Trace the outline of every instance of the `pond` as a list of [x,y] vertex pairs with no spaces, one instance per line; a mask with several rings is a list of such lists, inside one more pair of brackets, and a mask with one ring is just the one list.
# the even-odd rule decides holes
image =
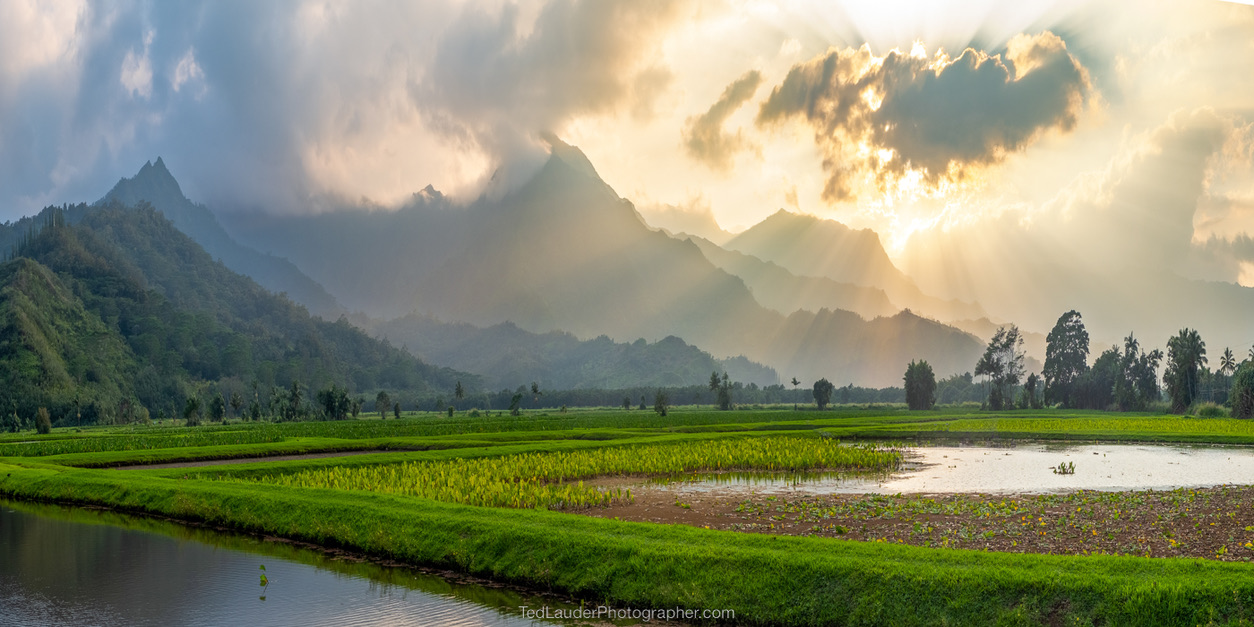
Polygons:
[[[519,612],[519,606],[565,608],[572,606],[506,588],[454,582],[418,571],[344,559],[286,544],[98,510],[77,509],[0,500],[0,623],[28,625],[335,625],[339,627],[370,625],[530,626],[550,624],[525,619]],[[261,565],[270,582],[264,592],[260,585]]]
[[[906,448],[904,465],[898,472],[875,474],[842,473],[805,476],[727,473],[639,483],[631,489],[664,489],[682,492],[701,492],[778,494],[873,493],[1044,493],[1083,490],[1116,491],[1215,486],[1225,484],[1254,484],[1254,448],[1244,447],[1105,444],[1021,444],[1015,447],[949,446]],[[1057,474],[1052,470],[1063,463],[1074,464],[1074,474]]]

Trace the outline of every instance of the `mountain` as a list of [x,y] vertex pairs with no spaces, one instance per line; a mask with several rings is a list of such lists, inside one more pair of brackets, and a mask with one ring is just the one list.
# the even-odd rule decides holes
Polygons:
[[841,309],[854,312],[865,318],[895,314],[898,310],[881,289],[839,282],[825,277],[798,276],[774,263],[763,261],[751,255],[725,249],[708,240],[690,235],[687,240],[695,244],[709,261],[721,269],[743,280],[757,301],[766,307],[785,314],[800,310]]
[[6,412],[16,410],[24,417],[32,417],[37,406],[104,405],[116,408],[123,400],[134,396],[134,382],[138,369],[137,360],[124,339],[85,307],[80,298],[48,268],[28,258],[18,258],[0,265],[0,365],[0,399]]
[[673,236],[683,239],[688,235],[699,237],[721,246],[733,237],[732,233],[725,231],[717,222],[709,206],[688,208],[671,205],[659,205],[661,206],[639,207],[640,214],[650,226],[664,230]]
[[839,282],[882,289],[893,303],[942,320],[984,317],[984,313],[978,304],[956,300],[943,300],[926,294],[891,262],[875,232],[869,229],[856,230],[834,221],[781,210],[728,241],[724,248],[748,254],[777,264],[799,276],[824,277]]
[[290,260],[344,303],[373,317],[388,318],[406,315],[415,309],[418,285],[425,276],[463,245],[475,245],[468,238],[468,213],[429,185],[398,210],[344,210],[308,215],[269,215],[261,213],[224,213],[220,216],[231,234],[246,244]]
[[[502,195],[486,195],[465,206],[457,206],[428,188],[397,211],[344,210],[315,216],[256,217],[223,216],[228,229],[244,242],[255,243],[291,259],[343,301],[376,318],[395,318],[412,312],[486,329],[508,322],[531,334],[563,332],[585,340],[605,335],[613,342],[658,341],[672,335],[718,359],[735,354],[776,369],[782,378],[800,377],[878,386],[897,385],[910,359],[928,359],[942,376],[951,372],[938,366],[953,361],[956,372],[970,370],[983,350],[980,342],[968,334],[939,324],[916,324],[913,316],[874,317],[891,311],[873,288],[835,285],[840,281],[819,275],[791,282],[804,292],[794,299],[816,309],[797,312],[781,293],[772,303],[790,311],[787,316],[762,305],[754,296],[768,297],[763,281],[783,277],[776,268],[729,255],[719,263],[742,265],[749,282],[711,262],[696,241],[675,239],[647,225],[632,203],[618,196],[580,150],[552,138],[549,158],[529,182]],[[843,352],[864,343],[860,338],[874,338],[885,350],[862,358]],[[834,303],[818,293],[830,289],[851,298]],[[822,307],[835,304],[859,308],[871,321],[856,313]],[[882,362],[882,367],[866,368],[866,361]]]
[[554,331],[540,334],[528,332],[509,322],[481,328],[464,323],[446,323],[429,316],[411,315],[382,323],[372,328],[375,333],[403,346],[425,361],[481,374],[486,389],[514,388],[536,382],[546,389],[598,388],[603,389],[704,385],[713,371],[726,372],[736,381],[764,386],[778,384],[779,376],[773,369],[743,359],[720,360],[672,335],[651,344],[642,339],[632,343],[618,343],[605,336],[582,341],[568,333]]
[[36,405],[48,407],[59,420],[81,410],[87,421],[119,416],[139,406],[177,414],[185,398],[207,385],[222,389],[255,380],[266,391],[298,381],[309,391],[335,383],[357,393],[383,389],[410,394],[447,394],[457,380],[477,389],[478,377],[444,368],[435,368],[341,320],[333,323],[310,316],[304,308],[271,293],[216,261],[161,214],[145,204],[133,209],[111,202],[90,209],[84,204],[72,208],[78,223],[69,223],[57,208],[47,208],[39,218],[45,227],[25,238],[14,259],[0,265],[0,368],[7,380],[0,401],[16,405],[25,416],[33,413]]
[[293,300],[304,305],[314,314],[331,319],[343,312],[343,307],[318,283],[304,274],[288,260],[259,252],[234,240],[223,228],[213,213],[203,205],[194,203],[184,196],[178,183],[159,156],[157,162],[147,162],[134,177],[121,179],[97,204],[113,201],[131,207],[144,200],[161,212],[181,231],[193,239],[214,258],[219,259],[230,269],[251,277],[263,287],[276,293],[285,293]]

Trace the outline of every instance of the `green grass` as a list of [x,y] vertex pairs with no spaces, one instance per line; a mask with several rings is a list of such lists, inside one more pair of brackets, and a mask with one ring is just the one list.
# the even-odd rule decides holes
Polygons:
[[293,488],[330,488],[391,493],[480,506],[570,508],[601,506],[631,499],[630,491],[586,486],[580,480],[609,475],[638,474],[673,474],[698,471],[744,470],[789,471],[855,469],[882,470],[894,468],[900,461],[901,453],[860,446],[848,446],[829,439],[791,437],[718,439],[694,446],[692,442],[631,446],[618,446],[560,452],[519,453],[514,455],[354,467],[334,466],[249,479]]
[[[98,505],[350,549],[384,559],[455,570],[619,606],[735,609],[738,623],[772,625],[863,624],[1127,624],[1190,625],[1254,620],[1254,572],[1249,564],[1133,557],[1024,555],[927,548],[815,538],[770,536],[598,519],[545,510],[482,507],[377,491],[282,486],[252,479],[323,470],[351,475],[365,469],[452,463],[477,472],[474,460],[522,467],[521,461],[597,455],[675,447],[703,450],[739,442],[748,447],[774,441],[785,431],[799,435],[890,439],[988,434],[1039,439],[1082,437],[1179,441],[1254,441],[1251,423],[1232,420],[1046,411],[984,415],[966,410],[912,413],[896,410],[845,409],[832,412],[754,411],[750,412],[676,411],[665,420],[642,412],[574,412],[549,416],[417,417],[402,420],[212,427],[204,433],[273,429],[284,441],[0,458],[0,494],[22,499]],[[371,455],[180,469],[124,471],[70,467],[219,456],[248,457],[300,450],[382,449]],[[108,438],[131,432],[119,429],[77,433],[74,439]],[[181,436],[183,428],[161,428],[160,435]]]

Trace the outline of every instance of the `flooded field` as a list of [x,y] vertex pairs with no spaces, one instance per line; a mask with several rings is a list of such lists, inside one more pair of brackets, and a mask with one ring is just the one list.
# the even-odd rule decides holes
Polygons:
[[[983,493],[1055,493],[1079,490],[1116,491],[1202,487],[1230,484],[1254,484],[1254,449],[1243,447],[1102,444],[1068,445],[1051,444],[1025,444],[1010,448],[975,446],[920,447],[907,449],[905,462],[898,472],[873,474],[837,473],[806,476],[762,473],[735,473],[707,474],[658,480],[614,481],[614,485],[630,487],[634,492],[656,490],[690,493],[715,492],[728,496],[738,494]],[[1055,472],[1061,464],[1074,465],[1072,474]]]

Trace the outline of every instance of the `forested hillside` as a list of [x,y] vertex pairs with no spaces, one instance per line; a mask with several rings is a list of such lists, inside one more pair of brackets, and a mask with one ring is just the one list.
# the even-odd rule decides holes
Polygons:
[[59,208],[46,209],[37,221],[43,228],[38,233],[25,236],[13,259],[0,267],[3,293],[0,309],[0,366],[6,378],[0,404],[28,419],[38,407],[48,407],[55,420],[125,420],[145,410],[170,414],[180,411],[187,398],[218,394],[227,387],[269,391],[298,384],[309,400],[315,390],[334,384],[353,393],[380,389],[437,394],[451,392],[457,381],[477,390],[478,377],[429,365],[386,343],[372,338],[342,319],[333,323],[311,317],[304,307],[271,293],[219,263],[148,204],[133,209],[111,204],[95,209],[75,208],[82,213],[78,224],[68,224]]

